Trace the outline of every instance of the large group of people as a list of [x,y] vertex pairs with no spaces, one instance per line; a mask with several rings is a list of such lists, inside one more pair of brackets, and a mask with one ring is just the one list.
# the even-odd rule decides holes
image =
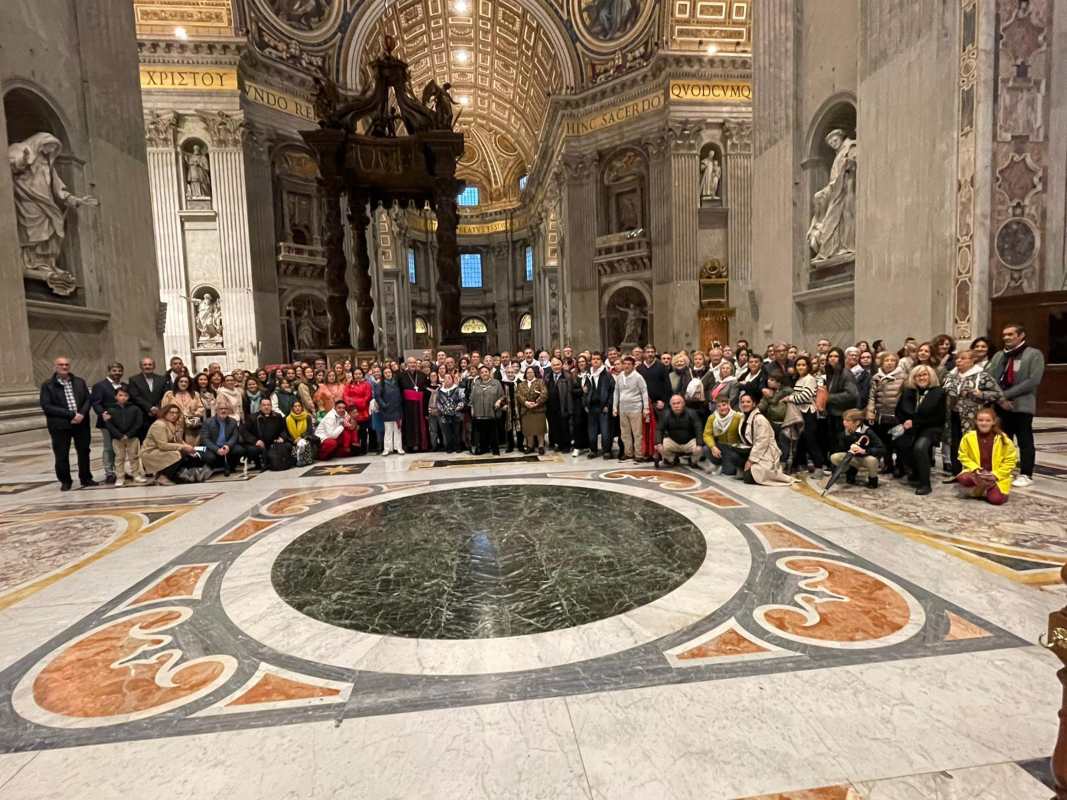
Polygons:
[[161,375],[150,357],[127,382],[123,364],[110,364],[106,377],[90,387],[72,372],[69,358],[56,358],[54,375],[42,385],[40,399],[52,439],[56,473],[64,491],[72,488],[69,449],[74,443],[81,486],[96,485],[90,469],[91,423],[101,431],[106,482],[199,482],[219,471],[289,468],[338,457],[433,452],[484,454],[556,452],[674,466],[683,458],[693,467],[756,484],[789,484],[795,474],[844,467],[847,482],[855,483],[861,471],[873,489],[882,474],[909,481],[919,495],[929,494],[937,455],[947,476],[970,495],[1003,504],[1011,488],[1030,485],[1036,459],[1032,424],[1045,361],[1040,351],[1028,345],[1022,325],[1006,325],[1001,349],[982,336],[963,346],[945,334],[923,343],[909,337],[898,349],[878,340],[841,348],[822,338],[811,351],[779,341],[757,353],[745,340],[700,350],[659,353],[654,346],[577,352],[571,347],[500,354],[423,352],[420,359],[298,363],[226,372],[216,362],[194,375],[178,356]]

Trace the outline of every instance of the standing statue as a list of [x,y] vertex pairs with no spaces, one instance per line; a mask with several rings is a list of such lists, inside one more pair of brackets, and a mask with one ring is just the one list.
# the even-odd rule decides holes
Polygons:
[[52,291],[63,297],[73,293],[76,287],[74,275],[58,266],[57,261],[61,253],[65,235],[64,219],[67,209],[85,205],[97,206],[100,201],[90,196],[77,196],[70,193],[55,168],[55,162],[62,149],[62,143],[50,133],[40,132],[23,141],[10,145],[8,154],[14,187],[17,228],[24,270],[30,276],[45,280]]
[[814,194],[812,220],[807,233],[807,242],[814,253],[812,263],[822,262],[840,255],[855,253],[856,153],[856,141],[847,138],[841,129],[834,129],[827,134],[825,141],[836,153],[831,169],[828,184]]
[[313,315],[311,302],[309,301],[304,307],[296,323],[296,335],[298,347],[303,350],[313,349],[316,345],[318,339],[318,335],[322,328]]
[[217,346],[223,344],[223,327],[221,307],[220,301],[210,292],[205,292],[202,298],[192,300],[195,310],[195,322],[198,346]]
[[635,346],[643,340],[641,336],[644,320],[648,317],[642,308],[631,302],[628,306],[623,306],[615,305],[616,309],[625,314],[623,342],[619,346]]
[[712,152],[701,161],[701,172],[700,195],[701,200],[706,199],[719,199],[719,188],[722,172],[721,164]]
[[432,109],[433,114],[434,128],[438,130],[452,130],[459,115],[454,113],[456,103],[450,92],[451,84],[447,82],[440,86],[432,78],[424,87],[421,98],[422,103]]
[[202,152],[202,146],[194,143],[192,153],[185,153],[184,158],[186,169],[186,199],[210,199],[211,195],[210,168],[208,155]]

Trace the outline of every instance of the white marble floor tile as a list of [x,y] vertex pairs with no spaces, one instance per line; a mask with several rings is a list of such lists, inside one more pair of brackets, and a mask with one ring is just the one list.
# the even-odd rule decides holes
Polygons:
[[37,752],[26,752],[22,753],[0,754],[0,796],[3,796],[3,792],[4,786],[8,783],[21,771],[40,754]]
[[1050,790],[1024,770],[1013,763],[1002,763],[895,778],[875,782],[855,784],[855,788],[862,800],[1048,800]]
[[326,722],[48,751],[29,762],[0,791],[2,800],[52,800],[57,797],[126,800],[133,797],[222,798],[229,800],[324,800],[408,800],[418,798],[565,800],[590,797],[581,761],[564,700],[547,700],[346,720],[339,726]]
[[571,710],[578,742],[595,798],[640,800],[732,798],[805,786],[837,784],[845,781],[846,769],[792,701],[792,694],[802,689],[802,679],[794,675],[776,675],[570,697],[566,701]]

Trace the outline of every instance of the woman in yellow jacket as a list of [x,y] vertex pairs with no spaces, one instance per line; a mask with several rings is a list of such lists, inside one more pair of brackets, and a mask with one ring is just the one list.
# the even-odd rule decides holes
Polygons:
[[992,505],[1002,505],[1007,501],[1012,483],[1012,475],[1018,459],[1016,446],[1000,429],[995,412],[989,408],[983,408],[977,412],[974,429],[964,435],[959,447],[959,459],[963,469],[955,479],[964,489],[966,495],[984,499]]

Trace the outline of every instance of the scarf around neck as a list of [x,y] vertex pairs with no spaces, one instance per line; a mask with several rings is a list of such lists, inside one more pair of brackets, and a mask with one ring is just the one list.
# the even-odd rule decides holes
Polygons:
[[1000,382],[1002,387],[1006,389],[1012,387],[1015,382],[1015,359],[1019,357],[1028,345],[1025,339],[1012,349],[1005,349],[1005,367]]
[[734,419],[741,413],[731,408],[729,414],[724,417],[720,415],[716,412],[714,415],[713,428],[714,435],[717,437],[722,435],[728,430]]

